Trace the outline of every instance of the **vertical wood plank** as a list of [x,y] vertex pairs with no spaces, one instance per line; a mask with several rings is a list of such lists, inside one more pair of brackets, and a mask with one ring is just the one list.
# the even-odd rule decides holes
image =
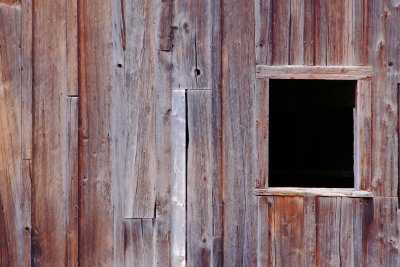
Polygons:
[[267,79],[257,79],[256,84],[256,89],[254,102],[255,104],[254,109],[255,115],[255,149],[255,160],[254,165],[256,169],[255,173],[257,177],[257,188],[266,188],[268,185],[268,153],[269,145],[268,141],[269,127],[269,80]]
[[257,231],[257,200],[253,193],[256,183],[256,178],[253,172],[253,145],[251,141],[254,133],[254,121],[252,109],[253,105],[255,83],[254,26],[254,1],[245,1],[223,0],[221,8],[222,18],[222,83],[221,87],[222,93],[222,170],[224,209],[224,241],[223,246],[224,266],[254,266],[257,261],[257,243],[254,235]]
[[32,168],[32,164],[31,160],[23,160],[22,164],[23,190],[22,208],[23,216],[23,222],[22,226],[24,233],[24,248],[22,249],[23,257],[23,266],[31,266],[31,230],[32,226],[31,219],[31,208],[32,210],[31,201],[31,188]]
[[364,255],[366,259],[366,266],[398,266],[399,256],[399,251],[397,247],[397,241],[399,237],[399,232],[397,218],[397,198],[381,198],[377,197],[373,199],[373,203],[368,203],[369,207],[368,206],[369,211],[366,215],[373,218],[369,218],[367,228],[367,248]]
[[269,256],[275,258],[271,261],[275,264],[272,266],[302,266],[303,262],[303,242],[304,206],[303,197],[274,197],[274,209],[270,211],[271,215],[274,219],[274,226],[271,230],[272,241],[269,245],[272,246],[273,254]]
[[212,239],[213,235],[212,208],[212,174],[211,165],[212,159],[211,148],[211,90],[193,90],[187,92],[187,123],[188,127],[187,136],[188,143],[187,160],[187,241],[187,262],[188,266],[196,266],[199,264],[203,266],[211,266]]
[[371,160],[372,156],[371,151],[372,132],[371,125],[371,120],[372,116],[371,111],[371,99],[372,89],[370,80],[361,80],[357,82],[356,98],[357,114],[355,134],[356,142],[355,174],[358,174],[355,178],[355,187],[364,190],[371,190]]
[[154,266],[154,249],[152,240],[153,232],[153,219],[125,219],[123,224],[124,228],[124,266],[135,266],[139,267]]
[[257,266],[268,266],[270,256],[269,251],[270,244],[273,245],[269,241],[269,227],[268,220],[269,216],[268,203],[268,197],[258,197],[258,223],[257,240],[258,244],[257,251]]
[[[289,64],[296,65],[300,65],[304,64],[304,46],[305,42],[304,35],[305,17],[304,19],[305,3],[306,1],[302,1],[290,0],[290,32],[289,30],[290,37]],[[307,31],[311,31],[309,27]]]
[[67,69],[66,74],[67,76],[68,90],[67,94],[70,96],[78,96],[78,69],[79,71],[78,64],[78,0],[67,0],[66,3],[66,37]]
[[330,1],[324,0],[314,0],[315,5],[314,8],[314,24],[315,22],[314,29],[314,65],[327,65],[327,58],[328,38],[329,32],[327,4]]
[[316,221],[317,227],[316,250],[316,260],[317,266],[340,266],[341,259],[340,250],[341,212],[341,198],[319,197],[316,200]]
[[177,89],[207,89],[211,88],[211,81],[212,39],[212,29],[213,17],[211,17],[213,5],[213,0],[201,1],[191,1],[177,0],[174,5],[173,26],[173,38],[172,61],[173,65],[172,76],[172,88]]
[[124,138],[127,148],[125,162],[125,201],[124,214],[125,218],[154,218],[155,196],[156,163],[155,134],[155,113],[156,109],[154,100],[155,94],[155,76],[156,44],[155,40],[156,34],[156,15],[153,9],[147,8],[155,1],[148,0],[146,1],[124,1],[124,6],[123,15],[125,23],[126,46],[124,63],[118,64],[124,64],[125,78],[124,84],[125,88],[122,99],[124,122]]
[[172,94],[172,132],[171,136],[172,148],[173,167],[171,191],[171,266],[185,266],[186,262],[186,129],[187,125],[186,116],[186,95],[184,90],[174,90]]
[[289,63],[290,39],[291,38],[290,31],[290,16],[291,15],[290,10],[291,5],[290,0],[274,0],[272,7],[273,17],[273,27],[273,42],[272,65],[288,65]]
[[78,128],[79,130],[78,121],[78,97],[67,97],[67,103],[66,121],[67,125],[67,147],[68,153],[66,165],[67,170],[66,191],[69,196],[69,202],[66,208],[67,218],[68,242],[67,261],[68,259],[67,265],[73,267],[78,267],[78,207],[79,203],[78,194],[79,190],[78,185],[79,184],[78,177]]
[[360,1],[356,1],[352,0],[353,6],[352,25],[353,39],[354,44],[353,47],[353,65],[368,65],[368,45],[366,45],[368,41],[368,26],[369,28],[368,7],[367,0]]
[[21,141],[21,87],[22,83],[21,78],[21,67],[22,55],[19,46],[22,40],[21,9],[21,5],[0,5],[0,12],[0,118],[0,218],[0,266],[22,266],[29,256],[29,248],[25,241],[25,231],[26,219],[30,217],[24,202],[29,200],[25,194],[26,190],[25,177],[22,171],[23,166],[21,150],[22,146]]
[[354,266],[366,266],[366,258],[364,255],[366,248],[367,241],[365,237],[367,231],[365,221],[366,223],[366,213],[367,209],[365,207],[368,200],[358,199],[353,199],[353,230],[354,232],[353,237]]
[[109,42],[113,39],[112,28],[112,4],[110,0],[98,2],[89,0],[79,1],[79,40],[80,72],[79,119],[80,123],[79,136],[79,151],[80,171],[79,176],[80,184],[79,237],[80,255],[86,255],[79,258],[79,266],[112,266],[115,260],[114,255],[114,245],[113,240],[114,228],[113,188],[111,158],[111,115],[113,72],[113,45]]
[[66,165],[67,159],[67,136],[66,109],[68,87],[66,71],[67,67],[66,38],[65,34],[66,28],[66,1],[60,0],[56,1],[34,1],[33,6],[34,13],[33,18],[33,62],[34,114],[33,140],[34,139],[32,166],[32,247],[32,266],[67,266],[68,236],[68,218],[67,207],[69,203],[69,193],[66,187],[68,177]]
[[305,196],[304,199],[304,256],[303,258],[304,260],[303,266],[310,267],[316,266],[316,238],[317,234],[316,231],[317,227],[316,222],[316,198],[312,196]]
[[[355,235],[354,220],[354,214],[355,208],[354,204],[353,199],[349,198],[342,198],[341,203],[340,209],[341,209],[340,213],[339,246],[339,250],[340,264],[343,266],[354,266],[355,254],[358,251],[355,251],[354,246],[355,245],[354,241],[356,237]],[[362,228],[362,224],[356,227]]]
[[315,1],[318,1],[316,0],[310,0],[308,1],[304,1],[304,38],[303,36],[304,42],[304,64],[307,65],[313,65],[314,63],[314,47],[315,43],[314,41],[315,27],[316,29],[315,20]]
[[272,61],[273,34],[273,6],[274,0],[262,0],[264,1],[255,0],[255,25],[256,47],[256,64],[264,64],[271,65]]
[[161,1],[160,11],[159,26],[159,50],[162,51],[169,52],[172,50],[173,46],[173,38],[174,30],[172,26],[173,19],[174,1],[172,0],[163,0],[165,1]]
[[32,1],[28,0],[23,0],[21,3],[22,29],[22,42],[21,46],[22,52],[22,64],[21,69],[22,75],[21,79],[22,99],[22,128],[21,126],[22,134],[22,159],[32,159],[32,120],[33,116],[32,111],[32,98],[33,94],[32,87],[32,21]]

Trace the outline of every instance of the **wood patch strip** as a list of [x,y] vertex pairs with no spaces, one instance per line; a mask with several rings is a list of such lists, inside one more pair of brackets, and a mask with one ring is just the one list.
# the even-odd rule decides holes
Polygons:
[[187,159],[187,242],[187,262],[188,266],[196,266],[199,264],[203,266],[211,266],[212,239],[213,235],[212,180],[211,165],[212,159],[211,148],[211,91],[187,91],[187,123],[188,127],[187,138],[188,142]]

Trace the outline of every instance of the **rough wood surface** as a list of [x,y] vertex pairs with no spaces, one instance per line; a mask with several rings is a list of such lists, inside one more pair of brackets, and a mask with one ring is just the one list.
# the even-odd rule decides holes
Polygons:
[[254,2],[248,1],[222,0],[222,15],[222,55],[222,84],[221,88],[222,100],[222,168],[224,211],[223,233],[224,237],[223,244],[224,266],[251,266],[256,264],[257,258],[257,242],[253,236],[257,231],[257,200],[252,191],[256,186],[256,178],[253,169],[253,148],[252,143],[254,124],[252,108],[253,107],[255,80],[254,27]]
[[362,198],[372,198],[373,196],[371,192],[367,191],[344,188],[311,188],[289,187],[270,187],[266,189],[256,189],[255,192],[256,195],[263,196],[267,195],[274,196],[317,196],[335,197]]
[[188,145],[187,158],[187,254],[187,262],[188,266],[211,266],[211,259],[213,228],[212,176],[211,169],[212,156],[211,151],[211,90],[193,90],[187,92],[187,125],[188,129],[187,134]]
[[34,1],[33,6],[33,89],[33,119],[34,123],[33,132],[32,185],[32,266],[67,266],[68,242],[68,218],[67,207],[71,201],[67,187],[67,179],[66,165],[68,155],[67,150],[67,125],[66,121],[67,115],[67,97],[68,87],[66,70],[67,66],[66,39],[65,33],[66,29],[66,2],[61,0],[55,1]]
[[124,266],[154,266],[154,249],[152,240],[153,232],[153,224],[151,219],[125,219],[123,224],[124,226],[124,255],[125,253],[124,262]]
[[110,113],[112,100],[113,57],[112,34],[112,8],[111,1],[96,2],[89,0],[79,1],[79,33],[80,78],[79,87],[79,120],[80,124],[79,133],[79,178],[80,194],[79,225],[79,243],[80,255],[86,255],[79,258],[79,266],[112,266],[115,260],[114,255],[113,236],[114,232],[113,215],[114,210],[112,197],[113,193],[111,170],[111,117]]
[[117,62],[124,70],[124,84],[125,90],[122,91],[122,103],[116,103],[123,106],[123,116],[122,120],[124,132],[123,139],[118,141],[125,143],[126,147],[124,187],[125,191],[124,198],[124,218],[154,218],[155,196],[156,164],[156,150],[155,145],[156,141],[155,124],[156,113],[155,100],[155,67],[157,43],[155,42],[156,32],[156,14],[152,11],[156,8],[155,1],[148,0],[146,1],[124,1],[122,13],[124,20],[124,27],[126,41],[124,55],[124,62]]
[[21,147],[22,149],[21,138],[21,63],[22,57],[19,45],[22,40],[21,10],[20,6],[14,5],[10,6],[4,5],[0,5],[0,114],[0,125],[1,129],[0,134],[0,266],[23,266],[27,261],[30,256],[30,244],[25,242],[26,234],[29,234],[29,224],[27,224],[31,210],[27,210],[30,200],[26,199],[28,190],[30,189],[26,179],[25,167],[22,160]]
[[172,173],[171,196],[171,257],[170,261],[172,266],[185,266],[186,262],[186,151],[187,147],[186,140],[187,119],[186,108],[186,94],[184,90],[174,90],[172,93],[172,131],[171,136],[173,165]]

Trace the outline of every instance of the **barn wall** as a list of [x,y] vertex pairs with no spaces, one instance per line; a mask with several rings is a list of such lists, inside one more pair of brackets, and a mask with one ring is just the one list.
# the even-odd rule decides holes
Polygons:
[[[398,90],[400,66],[399,44],[400,2],[393,0],[260,0],[252,1],[114,0],[96,1],[88,0],[0,1],[0,127],[0,266],[186,266],[353,266],[397,266],[400,259],[398,247],[400,219],[398,213]],[[284,66],[288,65],[371,66],[371,150],[366,157],[371,167],[360,187],[373,193],[373,199],[337,197],[293,196],[255,196],[254,189],[266,188],[268,153],[268,80],[256,77],[256,65]]]

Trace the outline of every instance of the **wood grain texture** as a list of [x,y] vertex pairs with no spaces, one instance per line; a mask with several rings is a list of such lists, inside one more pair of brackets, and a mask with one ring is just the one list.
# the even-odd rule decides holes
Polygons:
[[173,21],[172,26],[173,34],[172,63],[172,88],[177,89],[207,89],[211,88],[211,69],[213,37],[212,29],[214,1],[210,0],[204,1],[194,1],[176,0],[174,2]]
[[257,200],[252,191],[256,186],[256,179],[253,167],[253,148],[252,141],[254,130],[254,121],[252,109],[253,105],[255,83],[254,24],[254,1],[241,1],[223,0],[221,8],[222,12],[222,52],[221,56],[222,60],[222,128],[222,170],[224,209],[224,237],[223,244],[224,266],[252,266],[256,264],[257,258],[257,243],[254,235],[257,231]]
[[316,211],[316,197],[312,196],[305,196],[303,201],[304,203],[304,221],[303,225],[304,229],[304,258],[303,256],[304,261],[303,266],[316,266],[316,240],[317,236]]
[[79,75],[80,79],[79,86],[79,120],[80,124],[79,133],[79,157],[80,165],[79,178],[80,182],[79,237],[80,255],[86,255],[79,258],[79,266],[112,266],[115,261],[113,241],[114,227],[113,189],[111,155],[111,114],[113,74],[113,46],[111,41],[113,37],[112,30],[112,8],[111,1],[94,2],[89,0],[79,1],[79,42],[80,70]]
[[123,76],[125,90],[122,91],[123,97],[121,98],[123,107],[124,140],[119,140],[126,144],[125,173],[124,218],[154,218],[155,197],[156,161],[156,150],[155,145],[156,141],[155,124],[156,113],[155,101],[155,67],[157,45],[155,41],[156,33],[156,14],[152,11],[156,8],[154,0],[146,1],[124,1],[122,14],[125,24],[126,48],[124,52],[124,62],[120,62],[123,66],[125,72]]
[[369,58],[370,64],[374,66],[374,75],[372,79],[372,134],[373,138],[372,143],[372,190],[375,196],[379,196],[392,197],[396,196],[397,187],[392,187],[396,185],[398,178],[398,167],[396,163],[398,156],[398,152],[395,148],[398,142],[396,134],[397,106],[397,88],[391,77],[399,72],[399,62],[394,58],[399,58],[400,52],[397,45],[399,38],[398,31],[393,29],[400,23],[399,11],[391,5],[391,1],[387,0],[382,2],[369,1],[368,6],[370,22],[369,33],[370,38],[369,47]]
[[152,240],[153,232],[153,223],[151,219],[125,219],[123,224],[124,226],[124,255],[125,253],[124,262],[124,266],[144,266],[154,266],[154,249]]
[[259,197],[258,200],[258,212],[257,210],[258,218],[257,243],[258,243],[257,252],[257,266],[268,266],[270,255],[269,250],[271,242],[269,242],[269,230],[270,228],[268,223],[269,219],[268,197]]
[[[27,233],[29,236],[29,223],[30,215],[28,193],[30,189],[25,173],[22,169],[25,165],[22,160],[21,147],[21,130],[21,65],[22,55],[19,46],[22,40],[21,9],[19,6],[12,6],[0,5],[0,116],[0,207],[0,266],[22,266],[28,261],[30,254],[30,244],[25,242]],[[28,227],[27,231],[24,227]]]
[[66,0],[66,42],[67,62],[68,96],[79,96],[78,87],[78,74],[79,70],[78,65],[78,0]]
[[304,203],[302,197],[279,197],[273,197],[273,208],[269,211],[269,215],[274,222],[274,224],[270,226],[269,231],[271,235],[271,243],[269,244],[272,248],[273,253],[270,255],[272,264],[272,266],[301,266],[303,262],[303,238],[304,208],[303,210]]
[[188,140],[187,163],[187,261],[188,266],[210,266],[213,236],[213,217],[212,198],[213,194],[212,185],[212,173],[211,164],[212,160],[211,131],[211,90],[205,90],[197,91],[193,90],[187,92],[187,122],[188,126],[187,139]]
[[33,81],[34,94],[33,113],[34,117],[33,136],[34,141],[32,167],[32,266],[67,266],[68,236],[68,217],[67,208],[70,198],[67,188],[67,171],[66,164],[68,156],[67,147],[67,86],[67,60],[65,31],[66,27],[66,19],[65,15],[66,7],[65,1],[34,1],[33,6],[34,11],[33,20],[34,37],[33,42]]
[[174,90],[172,93],[172,131],[171,136],[173,167],[172,172],[171,195],[171,257],[170,261],[172,266],[186,266],[186,181],[186,153],[187,145],[186,140],[187,119],[186,106],[186,94],[184,90]]
[[32,36],[32,21],[32,1],[25,0],[21,2],[22,30],[22,35],[21,48],[22,56],[21,69],[22,75],[21,75],[22,105],[21,115],[22,117],[22,124],[21,128],[22,132],[21,140],[22,148],[22,159],[32,159],[32,145],[33,141],[32,138],[33,124],[32,103],[33,99],[32,82],[32,47],[33,43]]

